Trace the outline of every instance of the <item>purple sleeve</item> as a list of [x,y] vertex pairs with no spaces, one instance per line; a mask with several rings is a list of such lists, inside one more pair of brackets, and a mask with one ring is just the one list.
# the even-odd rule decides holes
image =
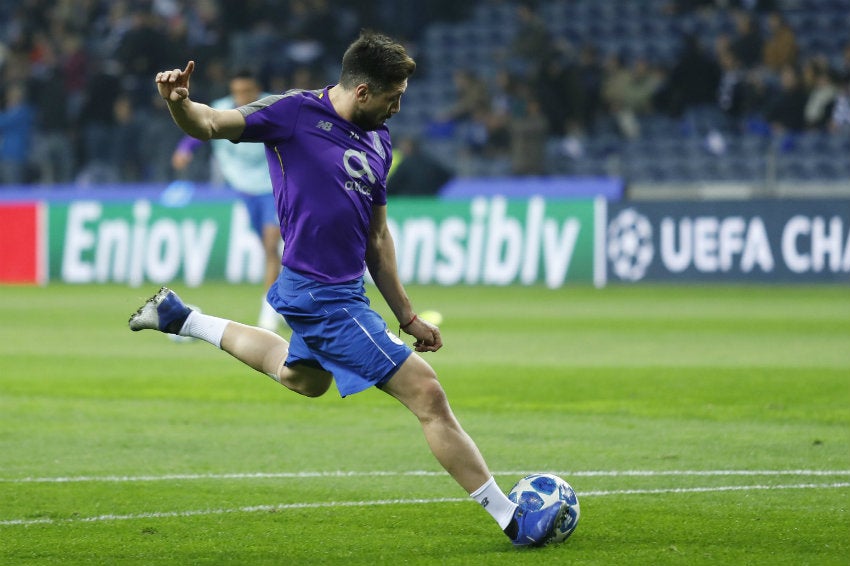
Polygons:
[[299,91],[291,91],[282,95],[271,95],[237,109],[245,116],[246,126],[239,141],[274,142],[288,139],[293,133],[303,98]]
[[205,142],[198,139],[188,135],[185,135],[179,142],[176,148],[176,151],[184,153],[195,153],[193,152]]

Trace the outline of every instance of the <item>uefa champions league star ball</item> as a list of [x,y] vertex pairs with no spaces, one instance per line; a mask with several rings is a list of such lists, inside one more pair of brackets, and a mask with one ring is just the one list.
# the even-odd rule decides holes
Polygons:
[[580,515],[580,506],[575,492],[569,484],[557,475],[546,473],[537,473],[525,477],[518,481],[509,492],[508,497],[512,502],[531,510],[537,510],[567,502],[567,511],[559,521],[557,521],[550,536],[544,543],[547,544],[564,542],[574,531],[578,523]]

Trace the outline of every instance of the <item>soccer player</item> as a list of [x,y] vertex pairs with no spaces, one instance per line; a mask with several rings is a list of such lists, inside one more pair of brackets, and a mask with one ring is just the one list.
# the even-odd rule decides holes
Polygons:
[[[264,277],[265,289],[271,288],[280,273],[280,228],[263,146],[258,144],[236,144],[220,139],[213,139],[212,144],[213,156],[228,186],[237,191],[248,212],[252,229],[260,239],[264,252]],[[245,105],[267,95],[262,92],[259,82],[249,71],[239,71],[230,78],[229,87],[230,94],[212,102],[211,107],[217,109],[230,109]],[[172,166],[179,171],[183,170],[191,163],[195,151],[202,145],[202,141],[186,134],[181,140],[172,156]],[[263,295],[257,325],[276,332],[282,320]]]
[[[391,143],[385,122],[400,110],[401,99],[416,65],[400,44],[381,34],[366,31],[345,50],[338,84],[319,90],[292,90],[234,109],[215,109],[189,99],[189,82],[195,63],[155,75],[159,94],[166,100],[173,119],[189,136],[264,143],[285,245],[280,276],[267,298],[293,329],[290,342],[269,331],[204,314],[186,307],[174,292],[164,287],[129,319],[131,330],[153,329],[203,339],[297,393],[311,397],[323,395],[334,381],[342,397],[375,387],[396,398],[418,417],[431,451],[448,473],[491,514],[515,545],[543,544],[567,512],[567,505],[534,511],[513,504],[498,487],[477,447],[456,419],[434,371],[418,353],[438,351],[443,344],[438,327],[417,316],[398,276],[393,240],[387,226],[386,176],[391,163]],[[366,267],[404,332],[414,337],[413,350],[392,332],[365,296],[363,277]]]

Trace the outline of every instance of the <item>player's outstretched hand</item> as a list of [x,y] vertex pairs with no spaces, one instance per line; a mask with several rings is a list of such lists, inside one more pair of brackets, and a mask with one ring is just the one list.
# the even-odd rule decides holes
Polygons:
[[178,102],[189,97],[189,80],[195,66],[194,61],[189,61],[183,70],[176,68],[172,70],[157,73],[155,80],[160,96],[168,101]]
[[416,352],[431,352],[439,350],[442,346],[442,341],[440,332],[437,326],[418,317],[403,331],[417,338],[413,345]]

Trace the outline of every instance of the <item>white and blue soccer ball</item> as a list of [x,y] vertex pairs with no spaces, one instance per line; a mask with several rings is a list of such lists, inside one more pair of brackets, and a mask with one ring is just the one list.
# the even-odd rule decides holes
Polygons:
[[514,503],[531,510],[537,510],[567,502],[567,510],[562,519],[555,524],[553,533],[546,543],[559,543],[565,541],[574,531],[578,523],[580,515],[580,508],[577,496],[572,487],[564,480],[558,476],[550,473],[536,473],[525,477],[518,481],[509,492],[508,497]]

